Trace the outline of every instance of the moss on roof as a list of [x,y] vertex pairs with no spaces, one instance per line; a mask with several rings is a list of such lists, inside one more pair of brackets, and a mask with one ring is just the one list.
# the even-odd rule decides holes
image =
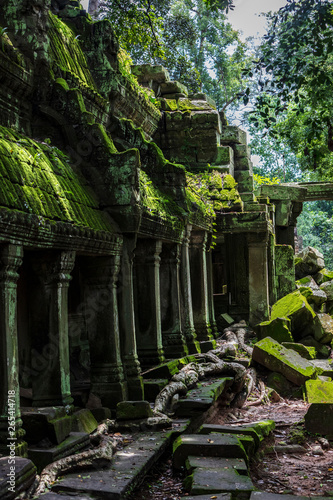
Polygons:
[[0,127],[0,206],[40,216],[55,222],[59,221],[93,229],[114,232],[112,224],[107,214],[99,210],[97,198],[83,177],[74,171],[70,164],[68,156],[58,149],[47,144],[31,139],[5,127]]
[[54,72],[57,73],[56,69],[59,68],[63,73],[68,73],[77,78],[82,85],[96,92],[97,88],[90,71],[84,54],[80,46],[79,37],[75,35],[71,28],[60,19],[50,12],[50,29],[49,33],[50,43],[50,55],[53,62],[57,67]]

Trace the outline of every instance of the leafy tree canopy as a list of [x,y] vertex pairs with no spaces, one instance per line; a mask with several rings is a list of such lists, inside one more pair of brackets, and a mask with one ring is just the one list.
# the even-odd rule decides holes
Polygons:
[[251,119],[255,127],[264,131],[268,130],[271,136],[280,139],[286,143],[297,156],[300,166],[319,170],[331,176],[333,166],[331,151],[333,151],[333,97],[332,93],[333,73],[333,8],[330,0],[287,0],[287,4],[276,13],[267,14],[269,27],[258,52],[258,57],[251,69],[247,69],[244,73],[254,81],[252,88],[248,87],[244,95],[244,104],[248,103],[254,90],[255,95],[253,99],[254,107]]
[[245,81],[242,75],[247,56],[247,47],[239,38],[238,34],[226,20],[225,12],[233,7],[231,0],[104,0],[101,5],[101,13],[110,19],[121,45],[131,56],[135,63],[153,62],[167,67],[172,78],[186,84],[191,92],[204,91],[216,100],[219,109],[223,109],[236,102],[240,92],[245,89]]

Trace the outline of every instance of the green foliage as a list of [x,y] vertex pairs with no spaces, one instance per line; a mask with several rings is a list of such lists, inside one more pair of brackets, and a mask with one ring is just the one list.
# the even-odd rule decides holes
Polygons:
[[218,108],[223,109],[236,102],[239,93],[246,85],[241,73],[246,61],[246,45],[240,41],[238,34],[226,20],[224,10],[231,7],[231,1],[186,0],[163,0],[152,2],[148,0],[128,0],[121,2],[114,0],[108,0],[103,3],[102,14],[109,18],[122,47],[129,53],[135,63],[143,63],[152,62],[165,65],[170,72],[171,78],[185,84],[191,92],[204,91],[216,100]]
[[332,202],[322,201],[318,201],[314,202],[305,202],[303,205],[303,210],[297,221],[297,227],[298,235],[303,237],[303,246],[313,246],[323,253],[326,267],[331,270],[333,270],[333,257],[332,253],[333,241],[333,206]]
[[254,173],[253,175],[254,183],[254,187],[256,190],[259,186],[264,185],[271,185],[278,184],[280,183],[280,179],[276,177],[271,178],[266,176],[263,176],[259,174]]
[[[254,67],[248,69],[244,74],[255,79],[257,94],[254,98],[254,109],[252,118],[253,126],[268,130],[272,136],[279,138],[288,145],[303,167],[323,170],[332,169],[332,162],[330,153],[333,149],[333,102],[331,89],[333,81],[332,65],[333,33],[333,10],[330,0],[288,0],[287,4],[276,13],[267,15],[269,27],[259,51]],[[244,104],[249,101],[250,87],[244,94]]]

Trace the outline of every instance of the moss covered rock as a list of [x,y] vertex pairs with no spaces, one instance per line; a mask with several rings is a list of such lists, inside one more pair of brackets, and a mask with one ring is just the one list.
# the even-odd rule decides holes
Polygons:
[[293,338],[290,330],[291,328],[291,319],[284,317],[279,317],[274,319],[260,323],[255,328],[259,340],[260,340],[266,337],[270,337],[280,343],[285,342],[293,342]]
[[318,380],[308,380],[305,384],[306,394],[306,398],[309,403],[328,403],[333,404],[333,382],[329,382]]
[[322,326],[316,314],[306,299],[299,290],[289,294],[288,294],[273,305],[271,313],[271,319],[287,317],[291,320],[291,332],[295,340],[298,340],[308,335],[311,335],[315,338],[320,338],[322,335]]
[[302,278],[308,275],[314,275],[318,272],[325,267],[324,259],[322,254],[316,249],[310,246],[308,246],[301,252],[297,254],[297,259],[295,262],[295,272],[298,279]]
[[325,282],[333,280],[333,271],[330,271],[325,268],[318,271],[319,272],[314,275],[314,279],[319,286]]
[[306,380],[317,378],[317,369],[307,360],[306,360],[293,350],[287,349],[277,342],[268,337],[254,344],[252,359],[274,372],[282,373],[287,379],[295,384],[300,386],[304,384]]
[[282,342],[282,345],[288,349],[291,349],[297,352],[304,358],[309,360],[314,359],[315,359],[316,355],[316,350],[315,348],[310,346],[306,346],[302,344],[289,342]]

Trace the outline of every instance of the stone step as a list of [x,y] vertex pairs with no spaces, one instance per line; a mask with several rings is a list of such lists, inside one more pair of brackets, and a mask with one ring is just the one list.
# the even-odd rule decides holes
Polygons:
[[238,425],[233,426],[210,424],[203,424],[199,430],[199,434],[222,433],[227,433],[239,435],[247,435],[253,438],[257,449],[263,440],[275,427],[275,422],[271,420],[266,420],[268,421],[256,422],[250,425]]
[[21,409],[21,416],[26,434],[25,439],[29,444],[33,444],[37,443],[46,437],[54,444],[59,444],[68,437],[72,429],[72,421],[71,417],[67,416],[64,407],[48,407],[42,408],[26,407]]
[[243,445],[240,441],[237,436],[229,434],[214,434],[212,438],[205,435],[180,435],[175,441],[173,445],[173,464],[176,469],[179,469],[185,465],[186,461],[189,456],[222,457],[223,458],[242,458],[247,462],[248,457]]
[[208,469],[212,469],[216,468],[221,469],[221,468],[226,469],[232,468],[236,470],[240,475],[248,475],[248,471],[246,463],[244,459],[238,458],[207,457],[205,456],[189,456],[186,461],[186,467],[189,472],[193,471],[196,468]]
[[90,445],[89,435],[86,433],[76,432],[72,432],[62,443],[56,446],[52,445],[48,448],[44,448],[31,446],[28,449],[28,458],[33,461],[39,473],[46,465],[62,458],[83,450]]
[[175,405],[174,409],[176,417],[190,417],[197,413],[203,412],[209,409],[214,402],[219,398],[226,388],[230,386],[234,378],[226,377],[225,378],[213,379],[197,384],[197,387],[187,392],[186,396],[180,399]]
[[[95,499],[106,498],[112,500],[118,500],[122,499],[136,486],[141,482],[144,476],[148,471],[158,460],[170,444],[174,430],[161,433],[153,432],[138,434],[133,443],[127,446],[122,450],[117,452],[114,459],[109,467],[99,470],[88,470],[79,474],[68,474],[62,479],[56,482],[52,487],[52,491],[65,493],[80,494],[84,493]],[[174,427],[178,432],[184,429]]]
[[0,460],[0,498],[3,500],[11,500],[17,498],[20,493],[28,489],[34,482],[36,475],[36,468],[32,462],[28,458],[14,457],[2,457]]
[[212,495],[216,493],[230,493],[233,500],[241,500],[249,499],[254,487],[251,480],[248,476],[239,474],[236,469],[230,468],[226,469],[222,468],[214,468],[210,469],[204,468],[196,468],[191,475],[186,478],[184,484],[185,488],[193,495],[198,495],[208,493]]

